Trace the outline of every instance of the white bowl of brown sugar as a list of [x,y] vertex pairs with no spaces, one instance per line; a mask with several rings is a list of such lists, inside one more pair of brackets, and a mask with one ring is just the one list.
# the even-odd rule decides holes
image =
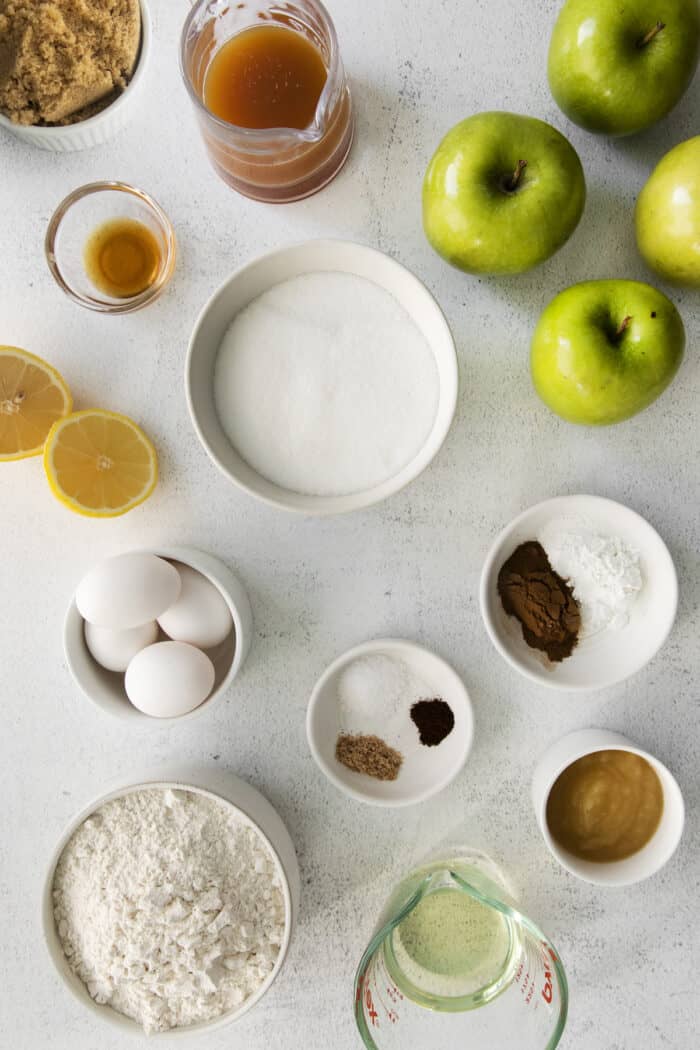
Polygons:
[[363,643],[341,655],[325,670],[313,690],[307,710],[307,738],[312,755],[322,772],[338,789],[355,800],[378,806],[401,807],[424,801],[439,793],[460,774],[470,750],[473,737],[473,714],[467,689],[453,668],[435,654],[414,643],[396,639],[381,639]]
[[146,0],[65,0],[60,4],[48,0],[37,13],[35,0],[15,0],[0,11],[0,34],[7,60],[0,66],[0,128],[34,147],[56,152],[78,151],[104,144],[126,125],[140,99],[151,50],[151,22]]

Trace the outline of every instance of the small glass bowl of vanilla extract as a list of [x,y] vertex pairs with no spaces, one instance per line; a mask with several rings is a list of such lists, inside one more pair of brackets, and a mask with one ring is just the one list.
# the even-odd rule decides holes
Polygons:
[[143,191],[121,182],[97,182],[80,187],[67,196],[56,209],[50,221],[45,240],[46,259],[54,279],[69,298],[86,308],[109,314],[121,314],[135,311],[151,303],[163,292],[174,270],[176,254],[175,234],[167,215],[156,201]]

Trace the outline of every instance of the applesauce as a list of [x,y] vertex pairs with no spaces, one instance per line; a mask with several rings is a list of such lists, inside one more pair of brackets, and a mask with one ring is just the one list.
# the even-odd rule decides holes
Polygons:
[[663,789],[658,776],[647,760],[636,754],[623,750],[603,750],[583,756],[565,769],[554,783],[547,800],[546,819],[550,833],[558,844],[579,859],[596,862],[613,862],[622,860],[641,850],[650,840],[658,828],[663,810]]

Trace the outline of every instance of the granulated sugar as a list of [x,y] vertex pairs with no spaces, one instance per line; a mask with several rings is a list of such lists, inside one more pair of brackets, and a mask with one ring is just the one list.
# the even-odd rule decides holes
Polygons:
[[285,904],[276,860],[258,833],[221,802],[193,792],[153,788],[131,793],[103,805],[76,830],[60,857],[54,880],[54,912],[58,935],[71,968],[86,985],[92,998],[138,1021],[149,1033],[209,1020],[238,1007],[259,989],[274,967],[285,932]]
[[342,495],[366,490],[396,475],[421,450],[434,424],[439,398],[438,370],[431,348],[406,311],[386,290],[359,276],[337,272],[320,272],[303,275],[279,284],[256,299],[237,316],[222,340],[215,367],[215,402],[222,428],[237,451],[257,473],[286,489],[310,495]]

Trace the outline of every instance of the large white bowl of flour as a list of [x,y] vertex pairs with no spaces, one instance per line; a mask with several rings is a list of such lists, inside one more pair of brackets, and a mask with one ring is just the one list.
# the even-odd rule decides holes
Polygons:
[[168,768],[100,795],[75,816],[59,840],[49,865],[42,898],[42,923],[48,951],[64,984],[94,1016],[135,1036],[145,1028],[153,1037],[195,1035],[225,1026],[252,1008],[272,985],[285,960],[299,908],[300,876],[292,840],[277,812],[259,792],[228,771]]
[[421,282],[403,266],[377,250],[349,242],[323,240],[288,247],[256,259],[232,275],[204,306],[191,337],[186,368],[186,390],[190,413],[199,438],[213,461],[230,480],[256,497],[281,508],[313,515],[341,513],[364,508],[387,498],[415,479],[437,454],[450,428],[458,395],[458,371],[453,338],[439,306]]

